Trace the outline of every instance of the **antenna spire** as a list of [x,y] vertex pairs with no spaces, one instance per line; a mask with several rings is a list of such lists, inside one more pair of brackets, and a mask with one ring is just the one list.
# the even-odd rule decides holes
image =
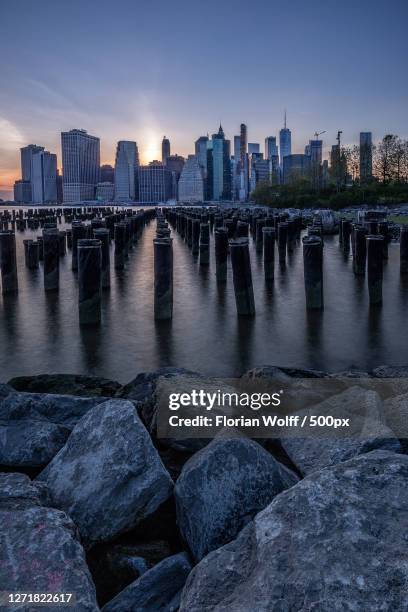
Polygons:
[[286,129],[287,125],[287,116],[286,109],[285,107],[284,114],[284,129]]

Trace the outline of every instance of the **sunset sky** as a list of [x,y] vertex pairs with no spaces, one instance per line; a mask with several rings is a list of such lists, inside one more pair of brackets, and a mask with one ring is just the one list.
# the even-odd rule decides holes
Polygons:
[[117,139],[137,140],[143,162],[159,157],[162,135],[169,136],[173,153],[192,154],[196,137],[216,131],[221,120],[227,139],[238,133],[241,121],[248,125],[248,141],[263,143],[265,136],[277,134],[283,122],[283,111],[286,106],[295,151],[301,152],[315,131],[323,131],[326,151],[334,143],[338,128],[343,130],[344,143],[357,142],[359,131],[372,131],[375,140],[390,132],[408,138],[408,69],[406,33],[408,18],[407,0],[293,0],[289,2],[270,0],[214,0],[198,1],[82,0],[0,0],[0,197],[10,197],[13,181],[20,176],[20,147],[33,142],[57,153],[60,167],[60,131],[80,127],[101,138],[101,162],[113,163]]

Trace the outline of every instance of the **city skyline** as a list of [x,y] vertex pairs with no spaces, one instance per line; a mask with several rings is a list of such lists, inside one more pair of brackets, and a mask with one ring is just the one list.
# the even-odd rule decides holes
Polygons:
[[[4,0],[0,12],[2,25],[0,41],[3,86],[0,92],[0,197],[11,196],[13,182],[20,177],[20,147],[36,143],[57,156],[59,169],[62,163],[60,133],[80,127],[101,138],[101,163],[114,164],[117,144],[120,140],[137,141],[142,164],[161,157],[161,145],[164,134],[170,139],[172,152],[186,157],[194,152],[194,142],[201,136],[214,132],[221,121],[227,138],[232,142],[242,122],[248,126],[248,141],[263,144],[267,136],[279,137],[285,107],[292,136],[292,153],[301,153],[315,132],[324,130],[324,158],[328,156],[338,130],[342,130],[344,144],[358,144],[360,132],[371,131],[375,142],[388,132],[407,138],[406,110],[408,99],[408,85],[402,76],[406,71],[403,28],[408,14],[407,4],[399,1],[370,3],[364,0],[356,6],[347,0],[340,8],[333,2],[292,3],[290,8],[261,0],[250,7],[239,2],[208,3],[205,15],[188,2],[138,7],[126,0],[121,0],[113,7],[105,2],[89,2],[57,6],[46,0],[38,7],[24,0],[17,4]],[[337,46],[332,32],[339,32],[342,37]],[[203,35],[197,37],[198,24]]]

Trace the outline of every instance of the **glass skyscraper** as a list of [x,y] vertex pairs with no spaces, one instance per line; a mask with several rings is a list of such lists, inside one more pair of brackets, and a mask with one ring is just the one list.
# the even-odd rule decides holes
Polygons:
[[136,142],[132,141],[119,141],[117,145],[115,165],[115,199],[119,201],[134,201],[136,198],[136,171],[139,164],[138,150]]
[[63,176],[63,198],[64,202],[80,202],[86,200],[93,200],[95,197],[95,188],[99,180],[100,158],[100,142],[99,138],[90,135],[84,130],[78,129],[74,129],[70,131],[61,133]]

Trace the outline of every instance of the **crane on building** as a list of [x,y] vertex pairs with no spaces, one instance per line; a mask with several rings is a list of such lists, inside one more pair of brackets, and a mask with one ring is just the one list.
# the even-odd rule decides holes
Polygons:
[[315,140],[318,140],[319,136],[320,136],[325,133],[326,133],[326,130],[318,132],[316,130],[315,134],[314,132]]

